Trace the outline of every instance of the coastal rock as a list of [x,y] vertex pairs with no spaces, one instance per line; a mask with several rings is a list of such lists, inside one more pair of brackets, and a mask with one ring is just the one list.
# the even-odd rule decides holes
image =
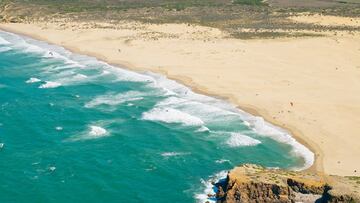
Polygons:
[[217,188],[216,197],[218,199],[223,199],[225,196],[226,195],[222,186],[218,186]]
[[229,172],[225,183],[221,185],[217,185],[217,194],[216,192],[217,203],[253,203],[266,202],[287,203],[302,202],[306,203],[315,202],[320,203],[325,202],[333,203],[344,202],[360,202],[359,196],[360,192],[358,188],[360,185],[357,177],[351,177],[327,176],[323,174],[304,172],[297,172],[274,169],[267,169],[260,166],[250,164],[246,164],[236,168]]

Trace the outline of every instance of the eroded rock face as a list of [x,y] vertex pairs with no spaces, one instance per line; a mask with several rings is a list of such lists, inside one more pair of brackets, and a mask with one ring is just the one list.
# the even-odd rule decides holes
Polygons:
[[232,182],[229,186],[225,202],[230,202],[228,203],[237,202],[279,202],[284,203],[291,202],[291,199],[293,199],[294,193],[286,187],[281,187],[275,184],[257,183],[252,182],[248,183],[240,183]]
[[216,195],[217,201],[219,203],[251,203],[272,202],[276,203],[315,202],[319,203],[326,202],[332,203],[333,202],[360,202],[359,196],[360,192],[358,188],[360,187],[359,181],[355,178],[332,176],[327,176],[320,174],[301,172],[295,172],[282,170],[268,169],[256,165],[246,164],[236,168],[229,172],[226,182],[221,184],[217,184],[218,191]]

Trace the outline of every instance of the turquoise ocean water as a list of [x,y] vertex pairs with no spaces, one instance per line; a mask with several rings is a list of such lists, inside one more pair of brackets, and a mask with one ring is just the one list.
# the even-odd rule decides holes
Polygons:
[[94,58],[72,53],[62,48],[21,36],[5,32],[0,33],[0,202],[157,202],[213,202],[205,195],[212,192],[210,181],[226,176],[226,171],[242,163],[256,163],[269,167],[292,168],[301,168],[310,166],[313,161],[313,154],[284,131],[265,122],[261,118],[252,116],[221,100],[194,93],[188,88],[157,74],[149,73],[137,73],[109,65]]

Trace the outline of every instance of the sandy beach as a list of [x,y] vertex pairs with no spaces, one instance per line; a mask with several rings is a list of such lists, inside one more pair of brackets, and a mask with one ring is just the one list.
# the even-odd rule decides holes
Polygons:
[[[360,32],[329,33],[324,37],[290,38],[258,40],[243,40],[231,38],[227,33],[214,28],[183,24],[165,24],[159,25],[125,21],[115,27],[102,23],[72,23],[66,22],[21,24],[1,24],[0,29],[26,35],[65,47],[73,51],[93,56],[113,64],[119,64],[138,71],[152,71],[164,74],[191,87],[197,91],[227,99],[244,110],[263,117],[268,121],[288,130],[300,141],[316,153],[316,162],[311,169],[333,175],[360,175],[360,127]],[[303,22],[325,24],[336,23],[360,28],[360,21],[333,17],[329,18],[323,17],[320,22],[314,22],[312,18],[299,18],[293,19]]]

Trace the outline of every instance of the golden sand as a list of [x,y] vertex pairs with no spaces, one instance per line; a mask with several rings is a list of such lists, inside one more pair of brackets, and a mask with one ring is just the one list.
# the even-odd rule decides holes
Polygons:
[[191,87],[198,91],[228,99],[250,113],[263,116],[266,120],[289,130],[298,140],[311,148],[316,154],[316,162],[313,168],[328,174],[345,175],[360,175],[360,33],[350,34],[346,33],[324,37],[262,40],[242,40],[229,38],[227,34],[217,29],[183,24],[172,24],[154,25],[131,22],[123,22],[116,29],[92,24],[64,23],[1,24],[0,28],[27,35],[65,47],[73,51],[94,56],[113,64],[121,64],[138,71],[152,71],[162,73]]

